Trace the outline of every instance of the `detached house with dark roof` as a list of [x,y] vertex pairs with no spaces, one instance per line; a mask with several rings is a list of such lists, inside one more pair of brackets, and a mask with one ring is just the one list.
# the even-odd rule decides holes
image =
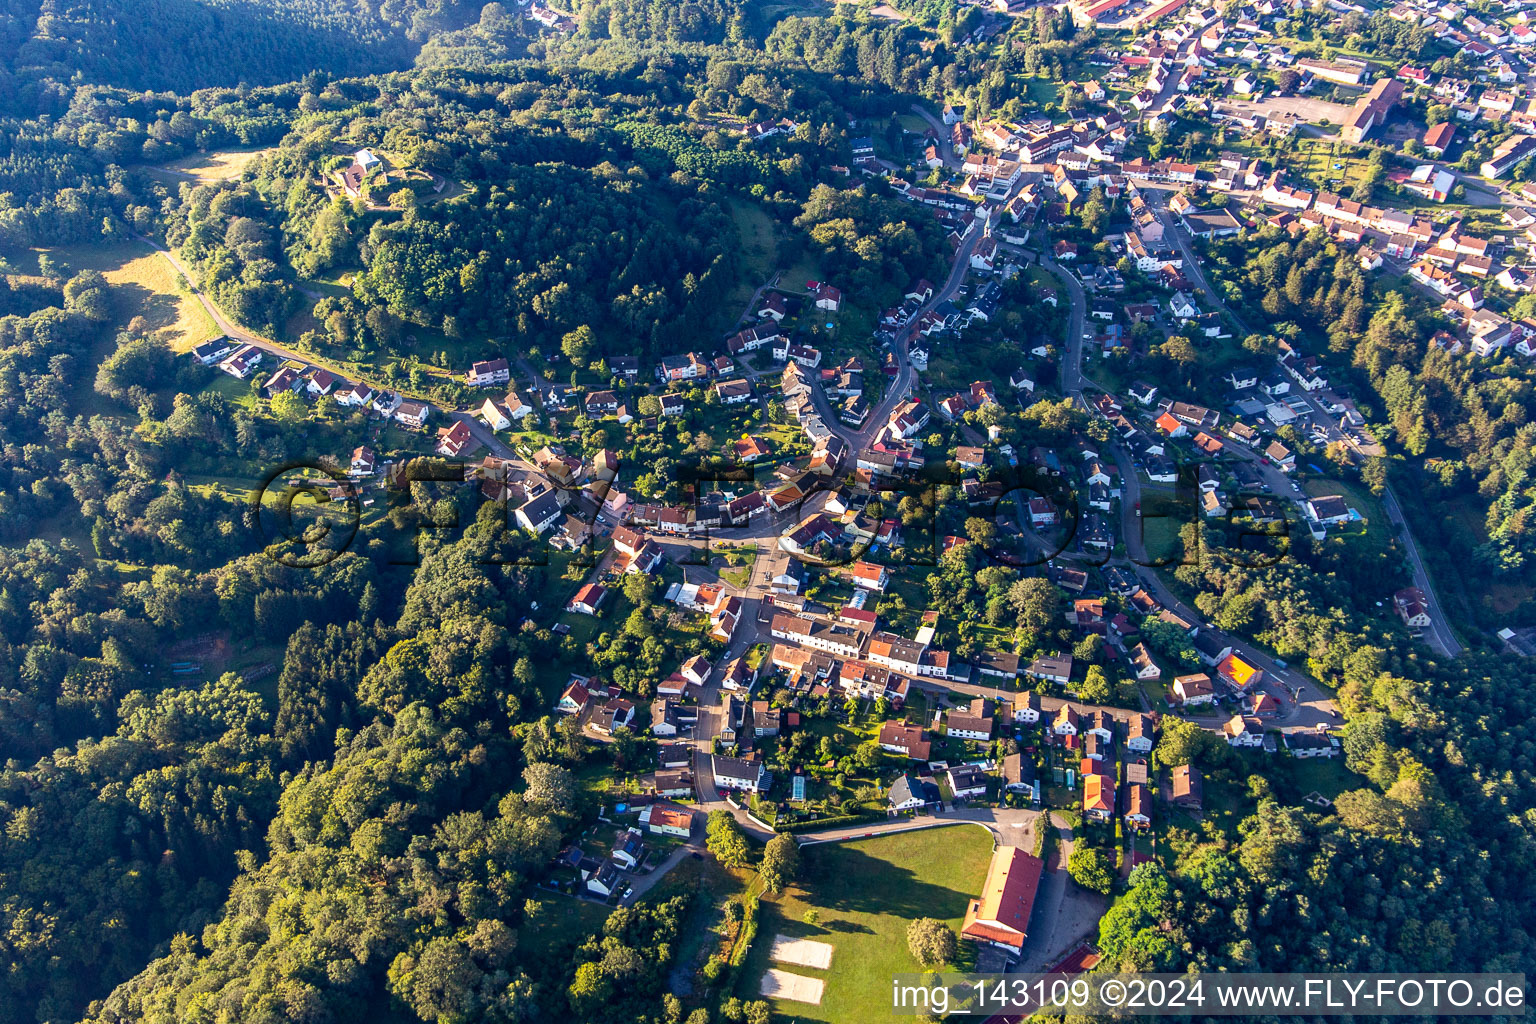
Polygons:
[[465,376],[466,384],[473,387],[482,387],[508,383],[510,379],[510,368],[508,362],[504,357],[475,362]]
[[514,517],[520,527],[536,535],[541,534],[551,527],[561,516],[562,510],[554,491],[547,489],[514,510]]
[[930,781],[914,778],[908,775],[903,775],[892,784],[888,792],[888,809],[893,812],[915,810],[926,807],[941,804],[942,799],[937,786]]
[[756,793],[764,791],[771,785],[771,777],[762,762],[718,755],[711,755],[711,765],[716,788]]

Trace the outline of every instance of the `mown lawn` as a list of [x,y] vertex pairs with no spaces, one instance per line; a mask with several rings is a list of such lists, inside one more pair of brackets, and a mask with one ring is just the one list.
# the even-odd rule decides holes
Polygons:
[[[761,977],[770,966],[826,980],[822,1004],[816,1006],[781,1000],[774,1008],[785,1020],[831,1024],[886,1024],[890,1021],[890,979],[893,974],[920,969],[907,950],[905,932],[910,921],[924,916],[941,919],[959,931],[968,901],[980,893],[994,845],[990,833],[978,827],[961,825],[903,833],[849,843],[814,845],[802,850],[802,871],[798,883],[780,897],[765,897],[761,907],[761,926],[744,971],[739,996],[756,999]],[[834,949],[829,970],[771,963],[768,956],[775,936],[782,935],[831,943]],[[963,944],[958,969],[971,969],[969,944]],[[804,923],[805,912],[816,909],[816,924]]]

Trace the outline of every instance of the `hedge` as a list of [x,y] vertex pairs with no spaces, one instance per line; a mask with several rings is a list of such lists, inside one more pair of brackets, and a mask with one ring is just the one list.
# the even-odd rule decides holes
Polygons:
[[739,967],[744,961],[752,945],[757,929],[757,914],[759,898],[756,894],[749,894],[743,898],[743,920],[730,956],[729,963],[731,967]]
[[819,818],[778,826],[777,831],[781,833],[801,833],[877,821],[884,821],[887,815],[863,814],[853,814]]

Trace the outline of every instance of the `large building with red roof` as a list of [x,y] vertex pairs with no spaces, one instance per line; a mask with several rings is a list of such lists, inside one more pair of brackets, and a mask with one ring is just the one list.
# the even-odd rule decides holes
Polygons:
[[963,937],[1016,949],[1022,949],[1043,870],[1043,860],[1014,847],[1001,847],[994,853],[980,897],[969,904],[961,932]]

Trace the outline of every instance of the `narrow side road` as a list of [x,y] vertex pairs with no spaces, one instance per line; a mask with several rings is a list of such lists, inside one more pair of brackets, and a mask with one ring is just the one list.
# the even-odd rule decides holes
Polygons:
[[[1383,495],[1383,503],[1402,537],[1414,575],[1415,583],[1426,595],[1431,627],[1423,633],[1425,641],[1441,655],[1454,658],[1463,651],[1443,612],[1443,606],[1418,554],[1418,546],[1401,512],[1392,488],[1388,484]],[[1164,239],[1171,239],[1184,259],[1184,275],[1205,292],[1206,298],[1229,317],[1245,335],[1253,333],[1247,324],[1231,310],[1222,297],[1211,285],[1189,239],[1166,208],[1158,208],[1157,213],[1165,228]],[[1323,423],[1328,422],[1326,413],[1311,394],[1303,394]],[[1154,193],[1148,202],[1155,207],[1166,198],[1166,193]]]

